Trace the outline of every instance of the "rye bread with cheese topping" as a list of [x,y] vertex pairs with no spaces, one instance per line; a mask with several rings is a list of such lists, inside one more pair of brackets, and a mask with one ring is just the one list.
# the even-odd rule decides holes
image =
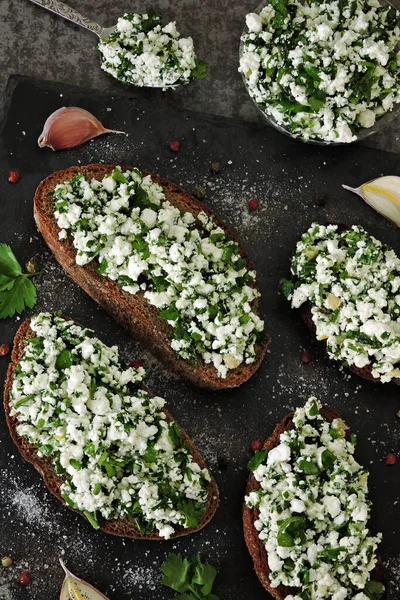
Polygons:
[[356,374],[371,381],[400,383],[400,338],[400,296],[398,292],[400,285],[400,261],[392,249],[370,235],[360,226],[348,227],[336,224],[324,225],[313,223],[298,242],[291,263],[291,278],[282,280],[282,292],[299,312],[303,320],[316,339],[322,342],[329,358],[339,361]]
[[[226,377],[219,377],[215,367],[200,360],[198,366],[188,361],[177,357],[170,343],[172,329],[168,322],[159,318],[159,310],[148,302],[141,291],[131,294],[123,290],[118,283],[96,273],[96,260],[83,266],[76,264],[76,251],[70,239],[59,239],[60,228],[57,224],[54,213],[54,201],[52,195],[56,187],[80,173],[84,174],[90,179],[100,180],[114,171],[115,165],[90,165],[86,167],[73,167],[52,174],[38,186],[34,201],[34,215],[38,227],[57,260],[74,280],[123,326],[169,368],[189,380],[193,384],[212,389],[219,389],[239,386],[256,372],[265,354],[265,343],[256,343],[254,362],[249,364],[242,362],[238,367],[229,369]],[[195,217],[201,212],[212,217],[212,211],[196,200],[170,181],[151,175],[152,181],[161,185],[167,201],[180,211],[190,213]],[[240,246],[240,255],[246,262],[247,268],[251,270],[251,264],[244,251],[242,245],[225,226],[215,219],[216,225]],[[252,309],[256,314],[258,310],[258,297],[252,302]],[[144,171],[142,175],[150,175]]]
[[[27,437],[19,434],[17,428],[21,424],[16,413],[11,416],[12,402],[10,395],[13,385],[15,371],[24,357],[27,341],[36,336],[30,326],[31,319],[26,319],[19,328],[15,336],[11,360],[8,370],[4,391],[4,406],[7,424],[12,438],[23,458],[34,466],[42,476],[50,492],[73,511],[71,506],[63,499],[61,488],[65,480],[65,476],[56,474],[52,456],[39,456],[37,446],[29,441]],[[98,521],[101,529],[107,533],[119,536],[141,539],[160,540],[164,539],[156,533],[141,534],[134,518],[130,517],[115,519],[106,519],[99,515]],[[197,526],[193,528],[176,527],[173,538],[191,534],[203,528],[213,517],[218,506],[219,498],[218,488],[215,479],[211,477],[209,484],[206,508]],[[182,437],[182,441],[186,444],[189,454],[202,469],[207,469],[204,459],[183,430],[179,427]],[[162,410],[168,423],[174,422],[173,418],[167,410]],[[68,317],[62,316],[65,320],[70,321]],[[82,512],[77,510],[78,513],[85,517]]]
[[[268,554],[265,546],[266,540],[261,539],[255,525],[260,516],[259,509],[255,506],[250,506],[244,501],[243,508],[243,526],[245,541],[250,554],[253,560],[255,571],[261,583],[270,594],[278,600],[284,600],[288,596],[294,596],[301,593],[301,589],[286,586],[282,584],[273,587],[271,584],[271,570],[268,559]],[[265,451],[269,452],[280,445],[281,441],[281,435],[293,429],[294,429],[293,419],[295,412],[291,412],[283,418],[281,422],[277,424],[271,435],[264,443],[261,451]],[[385,581],[385,574],[382,561],[378,554],[374,569],[370,572],[372,580],[382,583]],[[261,484],[252,472],[247,481],[245,492],[246,498],[253,492],[261,489]],[[327,406],[322,406],[320,414],[327,422],[332,423],[336,419],[340,419],[340,415],[334,410]],[[351,440],[351,433],[349,429],[346,430],[346,440]]]

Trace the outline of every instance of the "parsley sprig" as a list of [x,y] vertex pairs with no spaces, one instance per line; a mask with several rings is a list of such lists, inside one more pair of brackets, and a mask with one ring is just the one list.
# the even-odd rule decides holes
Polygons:
[[161,568],[164,575],[162,580],[162,584],[178,592],[174,600],[219,600],[219,597],[212,593],[212,589],[217,572],[215,568],[209,564],[204,564],[201,562],[200,553],[190,558],[186,558],[178,554],[170,553],[167,558],[163,563]]
[[0,244],[0,318],[12,317],[16,313],[20,313],[27,307],[32,308],[36,303],[36,289],[30,278],[38,273],[23,273],[22,269],[10,246],[4,243]]

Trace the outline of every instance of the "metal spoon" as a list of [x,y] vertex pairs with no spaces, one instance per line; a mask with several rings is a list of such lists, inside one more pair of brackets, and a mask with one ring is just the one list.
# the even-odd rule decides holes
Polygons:
[[34,3],[41,6],[54,13],[69,20],[78,25],[90,30],[98,36],[100,40],[105,40],[116,30],[116,26],[105,28],[83,16],[75,10],[63,2],[56,0],[30,0]]
[[[111,27],[105,28],[98,24],[83,16],[74,9],[59,0],[32,0],[30,1],[58,15],[71,21],[76,24],[89,30],[97,35],[100,40],[106,40],[110,35],[116,31],[117,25]],[[175,89],[177,85],[159,85],[155,84],[147,87],[167,89]]]

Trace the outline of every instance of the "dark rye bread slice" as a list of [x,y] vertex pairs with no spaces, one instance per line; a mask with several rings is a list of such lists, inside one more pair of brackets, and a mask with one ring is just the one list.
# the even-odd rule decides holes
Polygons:
[[[316,333],[316,327],[312,317],[312,305],[310,302],[306,302],[297,309],[303,321],[309,330],[316,342],[324,344],[323,345],[324,352],[330,360],[335,360],[330,358],[327,352],[325,340],[317,340]],[[373,363],[370,363],[362,368],[360,368],[354,365],[348,365],[349,370],[353,373],[363,378],[377,383],[381,382],[380,378],[375,378],[372,374]],[[393,381],[400,386],[400,378],[393,378]]]
[[[56,475],[50,457],[38,457],[37,449],[27,438],[17,434],[18,418],[10,415],[10,391],[12,387],[14,371],[24,354],[26,340],[35,335],[30,326],[30,319],[26,319],[22,324],[15,335],[11,361],[8,368],[4,391],[4,406],[7,424],[12,438],[23,458],[32,464],[42,476],[50,492],[64,504],[73,510],[64,500],[61,496],[60,489],[64,480],[62,476]],[[115,520],[107,520],[100,516],[98,520],[102,530],[113,535],[138,539],[155,540],[163,540],[158,534],[141,535],[134,518],[127,518]],[[209,486],[207,508],[197,528],[187,529],[178,526],[172,538],[176,538],[188,535],[200,530],[213,518],[219,503],[219,491],[215,480],[212,476]],[[203,458],[186,433],[181,429],[183,439],[186,443],[193,458],[202,468],[208,468]],[[165,410],[164,411],[168,421],[174,421],[173,417]],[[84,516],[80,511],[74,511]]]
[[[312,302],[306,302],[297,309],[303,321],[309,330],[316,342],[322,342],[322,348],[324,349],[324,353],[330,358],[327,352],[326,345],[326,341],[322,340],[321,341],[317,340],[315,323],[312,318]],[[377,383],[380,382],[380,378],[375,378],[372,374],[372,362],[361,368],[357,367],[354,365],[349,365],[348,367],[351,372],[363,378]],[[337,225],[337,231],[340,233],[351,228],[341,223],[329,223],[326,225]],[[394,382],[400,385],[400,379],[393,379]]]
[[[258,509],[248,507],[244,502],[243,511],[243,524],[245,541],[248,549],[253,560],[255,571],[261,583],[272,596],[278,600],[284,600],[287,595],[295,595],[300,590],[282,585],[275,588],[271,587],[270,580],[270,569],[268,563],[268,556],[263,542],[259,537],[258,532],[253,523],[258,519],[259,513]],[[285,416],[282,420],[275,428],[273,432],[263,445],[263,449],[270,450],[280,444],[280,435],[285,432],[293,428],[293,412]],[[384,570],[382,560],[378,557],[376,566],[371,574],[371,578],[384,583]],[[337,412],[327,406],[322,406],[321,415],[330,422],[341,417]],[[248,495],[252,490],[256,490],[260,488],[260,484],[255,478],[253,472],[249,477],[246,486],[245,494]],[[350,436],[351,432],[347,430],[346,435]]]
[[[79,285],[134,337],[145,345],[166,367],[189,380],[192,384],[209,389],[219,389],[237,387],[250,378],[262,363],[266,348],[264,344],[257,344],[255,362],[249,365],[243,364],[236,368],[229,370],[225,378],[218,377],[215,367],[201,361],[198,367],[185,360],[177,358],[170,344],[171,326],[164,320],[158,318],[158,309],[148,303],[141,292],[133,295],[123,290],[116,282],[96,273],[96,260],[82,267],[75,264],[76,251],[70,240],[59,240],[58,235],[60,230],[53,215],[53,199],[51,195],[57,184],[62,183],[79,173],[84,173],[90,178],[101,179],[115,168],[115,165],[98,165],[94,164],[83,167],[72,167],[54,173],[40,183],[34,196],[34,216],[38,228],[57,260],[75,282]],[[212,211],[170,181],[144,171],[144,175],[150,174],[153,181],[162,185],[167,200],[180,210],[189,212],[196,216],[201,210],[212,216]],[[216,223],[239,244],[242,254],[248,262],[248,268],[252,266],[241,243],[224,224],[217,220]],[[258,310],[258,300],[253,304]]]

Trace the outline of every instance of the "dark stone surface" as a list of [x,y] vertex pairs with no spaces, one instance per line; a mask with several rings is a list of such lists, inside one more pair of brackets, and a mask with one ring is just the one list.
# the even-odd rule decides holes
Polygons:
[[[399,453],[400,421],[397,417],[399,389],[395,384],[378,385],[359,379],[326,359],[310,338],[298,316],[278,293],[279,280],[288,273],[290,255],[298,238],[314,219],[323,222],[360,223],[400,253],[398,229],[341,187],[342,181],[352,185],[396,170],[398,156],[360,147],[320,149],[296,143],[272,130],[138,100],[94,96],[79,89],[21,81],[14,93],[0,148],[0,240],[11,244],[21,263],[35,256],[46,274],[35,280],[39,299],[35,311],[60,309],[95,330],[106,343],[119,345],[125,360],[144,358],[151,390],[167,398],[169,409],[188,432],[214,471],[221,491],[221,505],[214,520],[201,532],[177,542],[144,542],[119,539],[93,530],[81,517],[70,512],[48,493],[38,474],[17,454],[0,411],[0,553],[14,556],[16,567],[0,570],[0,600],[56,600],[63,576],[56,557],[62,555],[70,568],[98,587],[113,600],[172,598],[159,584],[161,562],[172,549],[190,555],[198,551],[219,570],[216,589],[222,600],[261,600],[268,596],[256,578],[242,537],[241,512],[251,441],[266,438],[283,416],[314,394],[341,413],[359,440],[356,458],[371,471],[372,529],[385,533],[381,548],[390,581],[389,600],[398,600],[400,566],[398,532],[400,465],[386,466],[383,459],[388,452]],[[31,200],[38,182],[51,172],[71,165],[98,162],[134,164],[170,178],[190,192],[199,184],[206,189],[206,201],[243,239],[260,277],[263,316],[272,339],[269,353],[256,375],[238,390],[212,393],[190,387],[168,373],[61,271],[34,227]],[[74,150],[55,153],[35,145],[46,116],[63,102],[80,105],[94,112],[107,126],[129,132],[128,137],[104,136]],[[34,312],[26,311],[23,316],[6,320],[0,324],[0,343],[11,343],[21,319]],[[31,571],[33,579],[28,592],[12,583],[21,569]],[[7,173],[11,168],[20,170],[21,179],[16,185],[7,184]],[[171,139],[181,139],[181,151],[172,154],[167,143]],[[259,199],[258,210],[249,214],[246,203],[250,197]],[[219,160],[223,168],[220,174],[210,173],[210,165]],[[303,350],[311,356],[312,369],[301,361]],[[0,359],[0,376],[3,381],[8,358]],[[327,195],[323,206],[316,205],[316,192]]]
[[[255,9],[260,0],[229,1],[225,0],[182,0],[175,2],[164,0],[143,0],[140,4],[117,0],[112,1],[106,0],[68,0],[69,5],[104,26],[113,26],[124,12],[144,11],[154,7],[169,20],[176,20],[179,32],[193,37],[198,56],[209,62],[209,73],[206,80],[189,85],[172,92],[140,90],[141,97],[158,100],[191,109],[263,123],[262,118],[247,94],[237,69],[239,41],[244,25],[245,15]],[[97,39],[95,35],[51,13],[27,0],[0,0],[0,112],[7,79],[10,74],[18,74],[89,87],[103,92],[122,93],[128,96],[136,93],[112,79],[99,68],[99,56],[93,49]],[[364,143],[395,152],[400,152],[400,115],[383,131],[374,135]],[[394,0],[393,5],[400,7],[400,0]]]

